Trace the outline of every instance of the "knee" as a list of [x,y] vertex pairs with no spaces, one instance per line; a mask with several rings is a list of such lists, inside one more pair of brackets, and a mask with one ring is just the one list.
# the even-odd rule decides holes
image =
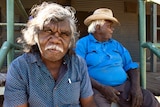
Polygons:
[[159,105],[159,103],[155,96],[148,90],[143,90],[145,89],[142,90],[143,94],[143,105],[146,105],[146,107],[160,107],[156,105]]

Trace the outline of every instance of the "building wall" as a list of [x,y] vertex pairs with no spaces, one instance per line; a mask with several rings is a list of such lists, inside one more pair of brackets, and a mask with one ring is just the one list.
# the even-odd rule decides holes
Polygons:
[[[4,1],[0,1],[0,15],[1,13],[0,17],[1,21],[0,19],[1,22],[5,22],[6,20],[6,14],[5,16],[6,10],[5,11],[6,7],[6,3]],[[4,40],[3,40],[5,33],[3,31],[4,27],[0,26],[0,47],[1,45]]]
[[[140,58],[139,57],[139,47],[138,22],[138,18],[139,14],[138,9],[138,1],[132,0],[94,0],[72,0],[72,6],[76,8],[76,10],[83,12],[88,12],[88,16],[89,15],[96,9],[102,7],[106,7],[112,9],[113,12],[115,17],[120,21],[121,25],[115,29],[113,37],[114,38],[121,42],[129,51],[130,52],[132,57],[133,57],[133,60],[139,62]],[[149,15],[150,15],[151,5],[151,3],[146,3],[146,14]],[[83,20],[82,22],[81,19],[86,19],[83,17],[87,17],[85,13],[84,15],[79,18],[80,22],[80,24],[82,24]],[[150,52],[151,51],[147,50],[147,59],[149,62],[150,58]],[[157,5],[157,14],[160,15],[160,5]],[[87,28],[80,27],[83,28],[82,31]],[[82,34],[81,36],[83,36],[83,31]],[[82,25],[83,27],[84,25],[84,24]]]
[[[83,24],[83,20],[93,12],[93,10],[94,10],[100,7],[106,7],[112,9],[113,12],[115,17],[120,21],[121,25],[122,26],[117,27],[115,30],[113,37],[114,38],[121,42],[130,52],[132,57],[133,57],[133,60],[139,62],[139,45],[138,26],[138,1],[132,0],[71,0],[71,6],[72,6],[77,10],[78,24],[79,29],[81,34],[81,37],[85,35],[87,32],[87,27]],[[32,6],[32,5],[37,3],[37,4],[45,0],[21,0],[24,7],[27,11],[27,13]],[[2,15],[1,16],[2,22],[6,22],[6,2],[5,0],[1,0],[0,3],[1,13]],[[16,5],[15,6],[15,22],[22,22],[26,23],[26,21],[23,17]],[[6,29],[7,28],[3,27],[3,31],[0,35],[0,46],[5,39],[6,41]],[[15,38],[16,38],[21,35],[20,34],[19,32],[21,28],[22,27],[19,28],[16,27],[15,30]],[[147,14],[150,14],[150,3],[147,3]],[[160,9],[158,5],[158,13],[160,16]],[[50,1],[55,1],[53,0],[47,0]],[[64,1],[66,0],[62,0],[60,1]],[[146,56],[149,57],[149,55]],[[54,0],[57,1],[59,0]]]
[[[134,61],[139,61],[139,48],[138,31],[138,5],[137,1],[131,0],[130,0],[131,2],[126,1],[122,0],[99,0],[101,1],[94,0],[90,1],[92,0],[85,1],[87,0],[73,0],[72,5],[72,6],[76,8],[76,10],[80,11],[84,11],[91,12],[96,9],[100,7],[106,7],[112,9],[113,12],[115,17],[120,21],[121,25],[122,26],[117,27],[115,30],[113,37],[114,38],[121,42],[130,52],[132,56]],[[125,3],[130,3],[136,6],[132,9],[132,8],[128,8],[127,12],[126,10]],[[130,9],[130,11],[128,10]]]

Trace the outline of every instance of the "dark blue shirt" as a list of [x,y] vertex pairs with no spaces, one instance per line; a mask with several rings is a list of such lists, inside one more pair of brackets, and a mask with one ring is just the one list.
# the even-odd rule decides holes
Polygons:
[[77,41],[75,50],[77,54],[81,56],[86,60],[88,68],[89,74],[90,76],[102,84],[106,85],[115,86],[122,84],[126,81],[127,77],[127,76],[126,72],[130,69],[133,69],[138,68],[138,64],[132,61],[132,59],[127,49],[121,44],[117,41],[113,39],[111,39],[105,42],[100,42],[96,40],[92,34],[90,34],[86,36]]
[[92,95],[93,94],[90,81],[87,70],[87,67],[85,61],[81,58],[75,55],[70,56],[66,56],[64,60],[64,63],[61,68],[61,74],[56,82],[46,67],[38,54],[36,54],[26,53],[14,60],[11,64],[7,73],[7,74],[4,97],[4,107],[12,107],[23,104],[28,102],[30,107],[68,107],[72,106],[75,107],[79,107],[80,105],[80,98],[86,98]]

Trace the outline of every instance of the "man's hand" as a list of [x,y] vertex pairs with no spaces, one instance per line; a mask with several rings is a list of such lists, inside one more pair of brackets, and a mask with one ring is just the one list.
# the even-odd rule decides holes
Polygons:
[[131,89],[130,94],[127,100],[130,100],[131,98],[132,102],[132,107],[141,107],[143,102],[143,96],[142,92],[140,88],[136,89],[135,87]]
[[98,90],[101,94],[105,96],[105,97],[108,101],[117,103],[119,100],[118,94],[119,96],[120,94],[121,93],[112,87],[110,86],[105,86],[99,83],[95,80],[93,78],[89,78],[91,79],[92,87],[93,87]]
[[108,101],[117,103],[119,100],[118,94],[119,96],[120,94],[121,93],[114,88],[110,86],[104,86],[102,87],[100,93],[101,91],[101,95],[102,93]]

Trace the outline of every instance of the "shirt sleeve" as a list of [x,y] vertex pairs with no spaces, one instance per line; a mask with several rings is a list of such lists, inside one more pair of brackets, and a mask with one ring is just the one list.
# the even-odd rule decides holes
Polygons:
[[80,69],[82,73],[82,77],[81,86],[80,85],[81,89],[81,98],[86,98],[93,95],[93,92],[91,84],[89,74],[88,76],[88,71],[86,63],[84,60],[84,59],[81,58],[81,64],[83,64],[79,67],[82,67]]
[[123,67],[125,71],[128,71],[130,69],[135,69],[139,67],[137,63],[132,61],[132,58],[129,52],[125,47],[120,44],[119,47],[120,52],[121,50],[121,54],[123,62]]
[[25,69],[21,66],[21,63],[25,63],[23,62],[13,61],[10,66],[7,72],[6,83],[5,85],[4,100],[3,106],[6,107],[15,107],[15,106],[23,104],[27,102],[26,87],[25,83],[26,84],[25,82],[24,82],[20,72],[22,72],[20,71]]
[[86,42],[87,42],[85,39],[81,39],[77,41],[75,50],[76,54],[77,54],[84,58],[84,60],[87,52],[86,46]]

